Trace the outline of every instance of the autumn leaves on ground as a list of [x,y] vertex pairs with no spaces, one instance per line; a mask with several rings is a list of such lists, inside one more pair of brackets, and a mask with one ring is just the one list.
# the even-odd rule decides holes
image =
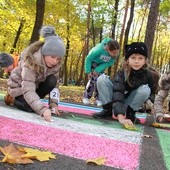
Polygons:
[[[0,147],[0,156],[2,152],[3,156],[0,157],[4,158],[0,161],[1,162],[13,164],[27,164],[34,163],[34,160],[37,160],[41,162],[48,161],[51,159],[56,159],[56,155],[48,151],[44,151],[36,149],[26,147],[16,146],[12,144],[7,145],[9,146]],[[94,159],[90,159],[85,162],[88,163],[93,163],[97,165],[104,165],[106,159],[101,157],[100,158]]]
[[23,164],[34,163],[33,160],[37,160],[43,162],[43,161],[47,161],[51,159],[55,159],[56,157],[57,156],[51,153],[52,152],[37,150],[39,149],[34,149],[25,147],[15,146],[12,144],[9,145],[4,147],[0,147],[0,152],[2,152],[4,156],[1,162],[6,162],[12,164]]

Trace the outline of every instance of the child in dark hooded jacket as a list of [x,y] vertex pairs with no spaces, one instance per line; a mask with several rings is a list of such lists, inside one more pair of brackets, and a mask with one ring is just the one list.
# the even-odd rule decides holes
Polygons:
[[112,81],[107,77],[102,75],[98,79],[97,85],[99,93],[99,98],[104,104],[103,111],[96,113],[92,116],[98,118],[105,117],[109,115],[113,115],[113,118],[117,117],[118,121],[122,124],[126,124],[131,125],[136,121],[135,113],[140,109],[145,102],[149,99],[154,103],[154,98],[156,91],[154,84],[152,73],[147,64],[147,49],[146,45],[142,42],[134,42],[129,45],[126,45],[125,50],[125,59],[122,67],[117,73],[114,80]]

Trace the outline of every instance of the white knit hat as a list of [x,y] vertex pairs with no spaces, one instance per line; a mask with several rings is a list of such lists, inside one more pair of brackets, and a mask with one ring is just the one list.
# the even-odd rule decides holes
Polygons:
[[44,45],[42,47],[42,52],[43,56],[47,56],[47,55],[49,56],[64,57],[65,53],[66,53],[66,49],[63,41],[59,36],[55,34],[55,30],[54,27],[50,26],[43,26],[40,31],[41,38],[42,37],[44,37],[45,41],[44,40]]

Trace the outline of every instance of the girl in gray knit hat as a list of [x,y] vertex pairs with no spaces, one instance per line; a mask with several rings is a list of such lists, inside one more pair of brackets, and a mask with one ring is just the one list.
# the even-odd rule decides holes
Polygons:
[[[53,113],[59,116],[58,105],[58,98],[53,94],[56,94],[55,88],[58,84],[59,80],[59,71],[61,66],[61,62],[65,54],[66,50],[63,41],[59,36],[55,34],[55,29],[51,26],[43,26],[40,31],[41,36],[40,40],[33,43],[28,47],[21,53],[21,59],[17,67],[13,69],[7,83],[8,85],[8,93],[5,97],[5,103],[8,105],[12,104],[21,110],[29,112],[35,112],[42,116],[47,121],[51,121],[51,114]],[[50,94],[49,101],[49,108],[45,107],[41,101],[47,94]],[[52,91],[54,93],[49,93]]]

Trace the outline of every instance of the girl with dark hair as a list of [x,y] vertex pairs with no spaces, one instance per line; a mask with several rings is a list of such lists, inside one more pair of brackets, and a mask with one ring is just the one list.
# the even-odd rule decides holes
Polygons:
[[85,72],[88,76],[88,80],[89,80],[86,86],[85,92],[84,93],[83,102],[84,104],[88,104],[90,103],[90,99],[92,96],[94,91],[94,97],[96,101],[95,101],[97,106],[101,106],[102,104],[100,100],[99,99],[98,92],[97,88],[96,83],[98,76],[99,76],[104,73],[105,69],[113,65],[114,64],[119,53],[119,44],[117,41],[110,38],[104,38],[101,43],[97,44],[96,46],[91,49],[85,61]]

